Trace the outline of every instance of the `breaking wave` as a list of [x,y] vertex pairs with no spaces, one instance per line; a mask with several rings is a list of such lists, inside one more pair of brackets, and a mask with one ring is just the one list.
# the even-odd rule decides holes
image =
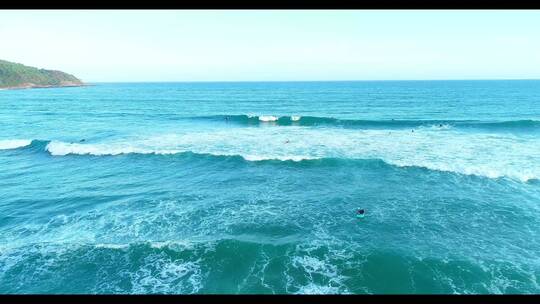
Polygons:
[[371,161],[378,165],[382,163],[397,168],[422,168],[430,170],[485,177],[494,179],[503,178],[508,178],[524,182],[533,182],[540,179],[540,169],[531,164],[527,157],[523,157],[520,161],[495,162],[480,155],[475,159],[468,158],[450,153],[446,153],[441,157],[436,159],[431,155],[414,154],[395,148],[391,151],[359,149],[340,153],[332,153],[332,149],[328,148],[320,151],[305,151],[301,154],[301,149],[285,149],[271,148],[259,151],[248,146],[223,149],[194,144],[174,147],[144,144],[144,142],[122,143],[98,143],[94,144],[82,143],[72,143],[57,141],[35,140],[26,145],[22,142],[18,145],[13,145],[14,149],[21,149],[41,153],[45,152],[55,157],[66,156],[111,156],[126,155],[167,156],[198,158],[207,158],[215,161],[226,159],[235,159],[240,161],[257,162],[284,163],[289,166],[297,163],[302,166],[346,165],[351,163]]

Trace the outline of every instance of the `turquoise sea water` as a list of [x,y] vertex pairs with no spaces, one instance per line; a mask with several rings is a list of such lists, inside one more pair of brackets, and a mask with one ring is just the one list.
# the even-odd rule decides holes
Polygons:
[[[471,293],[540,293],[540,81],[390,81],[382,82],[179,83],[98,84],[88,87],[0,91],[0,293]],[[366,217],[357,219],[356,208],[365,208]]]

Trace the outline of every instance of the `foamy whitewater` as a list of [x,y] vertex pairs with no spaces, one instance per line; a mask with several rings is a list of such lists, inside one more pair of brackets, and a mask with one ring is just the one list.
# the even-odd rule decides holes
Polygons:
[[[0,293],[271,293],[330,294],[453,293],[540,293],[540,81],[398,81],[394,82],[331,82],[99,84],[87,87],[0,91]],[[366,218],[356,219],[355,208],[365,208]]]

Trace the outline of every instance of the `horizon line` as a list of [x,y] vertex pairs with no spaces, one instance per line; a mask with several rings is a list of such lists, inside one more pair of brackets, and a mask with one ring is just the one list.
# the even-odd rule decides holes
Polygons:
[[412,81],[410,82],[419,81],[507,81],[540,80],[540,78],[475,78],[471,79],[378,79],[366,80],[368,79],[360,80],[178,80],[156,81],[152,80],[146,81],[89,81],[84,83],[90,84],[93,83],[253,83],[274,82],[278,83],[285,82],[401,82]]

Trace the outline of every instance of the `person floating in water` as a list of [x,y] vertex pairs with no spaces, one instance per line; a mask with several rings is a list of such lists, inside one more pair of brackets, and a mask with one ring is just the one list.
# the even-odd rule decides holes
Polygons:
[[287,140],[285,142],[286,144],[290,142],[291,141]]
[[363,209],[358,209],[357,212],[356,216],[358,217],[356,218],[364,218],[365,214],[365,210]]

